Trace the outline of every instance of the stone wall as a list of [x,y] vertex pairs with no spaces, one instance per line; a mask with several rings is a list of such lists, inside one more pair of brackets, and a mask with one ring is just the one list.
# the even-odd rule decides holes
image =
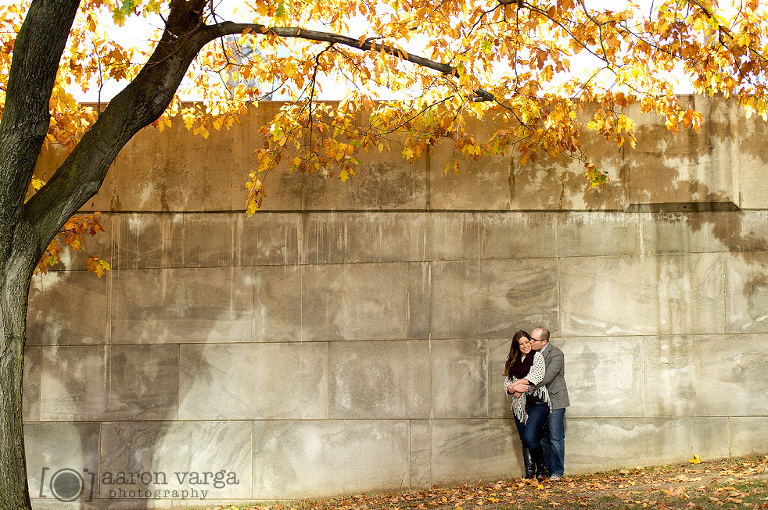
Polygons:
[[[443,176],[448,146],[410,166],[394,155],[371,155],[350,183],[277,171],[268,177],[265,209],[249,219],[240,212],[257,129],[276,105],[263,106],[235,129],[199,139],[180,129],[143,131],[121,154],[98,196],[85,209],[102,211],[107,233],[93,240],[88,249],[111,262],[113,270],[100,279],[83,270],[82,256],[69,254],[60,268],[33,280],[28,317],[24,409],[30,488],[35,508],[164,508],[325,496],[520,476],[520,448],[500,376],[513,332],[545,324],[565,356],[572,406],[567,410],[566,473],[680,461],[697,454],[705,458],[768,452],[768,204],[764,123],[744,120],[734,104],[690,96],[708,115],[702,134],[668,133],[656,118],[640,119],[638,148],[617,152],[594,141],[595,160],[611,173],[611,185],[599,192],[587,189],[577,163],[544,161],[520,168],[509,158],[464,164],[460,175]],[[51,150],[40,157],[42,175],[64,156]]]

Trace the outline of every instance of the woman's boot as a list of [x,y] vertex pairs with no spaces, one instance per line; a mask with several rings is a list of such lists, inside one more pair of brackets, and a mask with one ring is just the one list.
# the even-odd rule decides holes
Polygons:
[[522,453],[525,471],[525,479],[533,479],[535,475],[535,468],[528,448],[523,445]]
[[536,475],[536,479],[540,481],[548,477],[549,476],[544,459],[543,450],[540,446],[538,447],[529,449],[530,456],[535,466]]

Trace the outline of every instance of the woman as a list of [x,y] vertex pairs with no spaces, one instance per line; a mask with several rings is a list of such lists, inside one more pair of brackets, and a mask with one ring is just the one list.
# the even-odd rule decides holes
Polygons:
[[[530,337],[527,332],[521,330],[514,334],[505,368],[505,387],[507,394],[514,396],[512,407],[515,421],[523,447],[523,455],[526,479],[535,477],[540,480],[548,476],[544,460],[543,451],[540,443],[543,436],[543,427],[550,413],[548,392],[545,387],[532,388],[543,379],[545,372],[545,365],[543,355],[537,351],[532,351]],[[527,393],[512,392],[511,384],[523,378],[532,386]]]

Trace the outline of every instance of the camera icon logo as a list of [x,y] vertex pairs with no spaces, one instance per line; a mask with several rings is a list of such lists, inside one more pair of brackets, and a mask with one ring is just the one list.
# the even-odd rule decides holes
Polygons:
[[79,499],[85,494],[85,501],[92,501],[95,473],[83,468],[82,473],[72,468],[62,468],[57,470],[46,484],[46,473],[51,469],[47,467],[43,467],[41,472],[40,489],[39,497],[44,498],[48,497],[47,492],[57,500],[64,502],[70,502]]

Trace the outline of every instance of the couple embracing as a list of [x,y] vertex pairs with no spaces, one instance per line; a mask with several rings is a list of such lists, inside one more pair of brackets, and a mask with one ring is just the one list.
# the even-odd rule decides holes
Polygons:
[[550,332],[545,327],[537,327],[530,335],[524,331],[519,331],[513,336],[512,343],[504,371],[506,393],[514,397],[512,408],[516,425],[523,447],[523,456],[526,478],[536,478],[541,480],[549,476],[552,481],[562,478],[564,470],[564,462],[565,408],[570,404],[564,376],[564,356],[561,350],[549,343]]

